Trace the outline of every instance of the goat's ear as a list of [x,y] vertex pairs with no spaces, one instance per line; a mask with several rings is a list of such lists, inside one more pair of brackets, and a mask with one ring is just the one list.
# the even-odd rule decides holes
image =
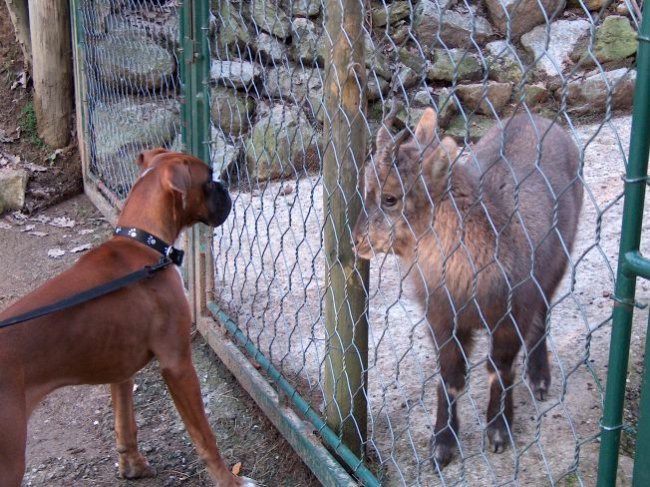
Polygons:
[[446,185],[447,177],[449,170],[450,163],[456,159],[459,149],[453,138],[449,137],[445,137],[431,154],[424,159],[423,173],[427,179],[428,185],[433,197],[442,193]]
[[415,138],[420,146],[421,151],[422,150],[433,142],[435,135],[435,131],[437,127],[437,116],[435,111],[431,108],[427,108],[420,119],[415,130]]
[[185,164],[172,164],[170,165],[165,165],[163,168],[161,179],[162,184],[165,190],[180,194],[182,198],[183,209],[185,209],[187,201],[187,195],[190,189],[191,183],[191,177],[189,167]]
[[152,160],[157,156],[161,154],[169,152],[169,151],[163,148],[156,148],[140,153],[136,161],[136,162],[139,167],[141,171],[146,169],[149,165]]

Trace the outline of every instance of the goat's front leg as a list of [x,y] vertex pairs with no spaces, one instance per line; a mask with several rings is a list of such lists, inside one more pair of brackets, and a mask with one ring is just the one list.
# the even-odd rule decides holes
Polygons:
[[471,351],[472,341],[471,332],[458,330],[454,334],[451,329],[447,332],[443,331],[434,331],[434,339],[438,348],[438,358],[440,366],[441,379],[438,385],[436,422],[431,442],[431,457],[434,469],[439,470],[448,464],[453,458],[459,446],[457,436],[459,425],[456,409],[457,398],[462,392],[465,386],[467,362],[467,357]]

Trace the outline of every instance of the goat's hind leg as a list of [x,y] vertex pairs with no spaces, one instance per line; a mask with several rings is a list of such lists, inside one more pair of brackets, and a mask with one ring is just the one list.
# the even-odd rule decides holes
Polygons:
[[487,364],[490,386],[490,393],[487,414],[487,434],[490,444],[496,453],[504,451],[509,439],[509,433],[513,415],[512,387],[514,379],[514,373],[512,369],[512,365],[521,345],[521,341],[513,326],[502,322],[492,333],[492,342],[490,354]]
[[526,369],[530,386],[536,399],[542,401],[547,398],[551,380],[546,341],[546,319],[547,311],[545,307],[543,311],[535,313],[532,320],[530,328],[525,338],[526,346]]

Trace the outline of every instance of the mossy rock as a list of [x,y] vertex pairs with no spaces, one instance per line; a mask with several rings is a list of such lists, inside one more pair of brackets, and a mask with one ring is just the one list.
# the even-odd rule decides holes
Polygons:
[[212,120],[215,125],[226,134],[234,136],[238,136],[247,131],[250,125],[250,120],[255,108],[255,104],[254,99],[229,88],[218,86],[212,88],[210,101]]
[[170,81],[175,72],[176,65],[173,57],[169,51],[156,43],[150,37],[131,34],[113,36],[94,41],[95,62],[103,82],[112,87],[122,87],[132,92],[146,92],[160,88],[164,83]]
[[245,145],[246,165],[249,177],[254,180],[261,181],[280,178],[297,177],[302,173],[310,153],[316,150],[318,141],[317,134],[310,124],[303,111],[296,107],[288,107],[281,105],[276,105],[262,118],[252,128],[250,137]]

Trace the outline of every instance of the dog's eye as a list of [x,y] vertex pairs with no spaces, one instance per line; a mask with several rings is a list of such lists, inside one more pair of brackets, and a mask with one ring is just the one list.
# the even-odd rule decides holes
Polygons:
[[397,203],[398,199],[393,195],[388,194],[384,194],[383,196],[382,194],[382,206],[389,208],[395,206]]

